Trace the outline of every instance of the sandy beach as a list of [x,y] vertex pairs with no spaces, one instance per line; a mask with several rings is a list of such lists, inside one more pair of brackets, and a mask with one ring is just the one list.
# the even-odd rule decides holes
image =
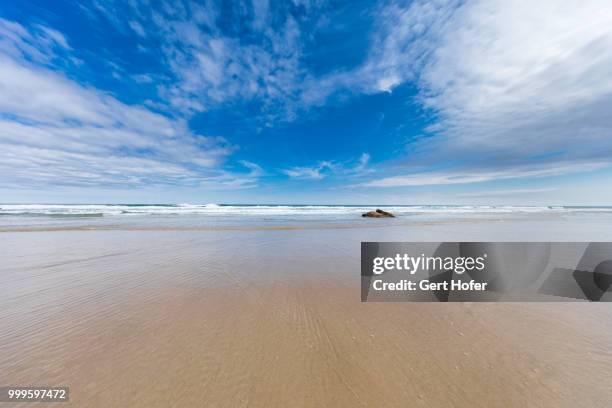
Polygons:
[[359,285],[359,242],[370,240],[519,240],[528,235],[531,240],[611,240],[612,234],[599,217],[522,217],[449,220],[436,224],[355,223],[338,228],[326,223],[314,224],[245,229],[219,228],[213,230],[130,225],[88,229],[86,220],[80,227],[46,229],[6,227],[0,234],[1,247],[0,354],[0,384],[70,386],[70,402],[61,406],[113,407],[166,407],[170,406],[247,407],[383,406],[388,407],[607,407],[612,398],[608,380],[612,376],[611,327],[612,310],[607,303],[503,303],[497,304],[361,303]]
[[612,408],[612,1],[608,0],[552,1],[376,0],[372,1],[270,0],[11,0],[0,2],[0,407],[164,408]]

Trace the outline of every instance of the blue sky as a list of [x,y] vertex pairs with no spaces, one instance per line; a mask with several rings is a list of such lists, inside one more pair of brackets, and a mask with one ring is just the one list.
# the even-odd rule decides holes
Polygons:
[[0,4],[0,202],[191,202],[250,203],[612,205],[612,8],[603,0],[591,0],[562,5],[557,1],[418,1],[406,2],[246,1],[11,1]]

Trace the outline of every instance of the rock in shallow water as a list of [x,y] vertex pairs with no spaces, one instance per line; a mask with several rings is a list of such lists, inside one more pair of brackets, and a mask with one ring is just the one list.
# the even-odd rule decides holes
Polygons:
[[385,218],[396,217],[391,213],[380,209],[376,209],[375,211],[371,211],[362,214],[362,217]]

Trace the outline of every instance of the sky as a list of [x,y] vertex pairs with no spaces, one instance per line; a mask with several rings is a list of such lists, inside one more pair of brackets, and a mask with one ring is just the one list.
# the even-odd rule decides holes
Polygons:
[[0,203],[188,203],[587,205],[612,205],[612,8],[608,0],[584,0],[579,2],[498,0],[477,1],[268,1],[27,0],[0,3]]

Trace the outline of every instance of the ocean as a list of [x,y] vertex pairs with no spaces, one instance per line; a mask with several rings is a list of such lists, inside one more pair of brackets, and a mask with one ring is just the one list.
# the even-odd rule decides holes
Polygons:
[[[6,231],[37,228],[141,228],[162,227],[183,228],[264,227],[285,226],[306,227],[332,224],[336,226],[362,226],[368,223],[395,225],[407,223],[464,221],[518,219],[548,219],[552,218],[577,219],[596,216],[598,220],[612,220],[612,207],[542,206],[487,206],[465,205],[292,205],[204,204],[0,204],[0,230]],[[362,219],[361,214],[376,208],[381,208],[396,215],[394,219],[376,220]]]

